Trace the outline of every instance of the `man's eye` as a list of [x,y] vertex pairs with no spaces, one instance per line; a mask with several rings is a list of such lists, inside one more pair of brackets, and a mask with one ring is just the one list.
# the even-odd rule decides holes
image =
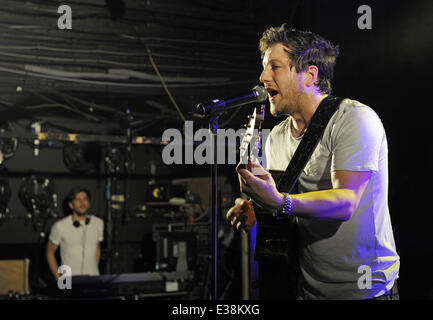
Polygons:
[[272,69],[276,69],[280,67],[278,66],[272,66]]

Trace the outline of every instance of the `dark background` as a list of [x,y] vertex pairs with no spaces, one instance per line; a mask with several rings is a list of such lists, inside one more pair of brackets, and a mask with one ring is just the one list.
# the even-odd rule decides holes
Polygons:
[[[64,2],[44,0],[4,0],[0,9],[0,119],[4,130],[16,134],[31,133],[30,125],[37,121],[42,123],[43,131],[124,136],[128,127],[135,136],[159,137],[166,128],[183,129],[183,120],[157,78],[146,49],[150,49],[152,57],[184,117],[194,121],[194,129],[207,127],[206,121],[187,115],[198,102],[245,92],[257,83],[261,68],[258,39],[265,28],[288,22],[298,29],[307,29],[320,34],[341,47],[333,84],[334,95],[355,99],[372,107],[381,118],[387,133],[389,148],[389,203],[397,249],[401,259],[399,286],[401,299],[432,299],[432,282],[429,272],[432,268],[433,245],[430,197],[432,152],[430,143],[429,96],[431,83],[432,29],[433,4],[429,1],[245,1],[121,1],[85,0]],[[42,142],[40,156],[34,157],[32,141],[21,140],[15,154],[4,161],[12,195],[9,203],[10,215],[0,222],[0,257],[5,258],[30,256],[33,265],[39,264],[43,274],[47,272],[43,254],[43,244],[18,198],[20,181],[32,174],[42,174],[51,178],[61,201],[72,186],[85,183],[92,191],[94,213],[105,219],[107,207],[104,196],[106,178],[102,158],[96,157],[95,166],[83,173],[71,172],[63,162],[63,142]],[[209,166],[164,165],[160,157],[162,145],[133,145],[132,155],[135,165],[130,177],[131,207],[148,201],[146,190],[150,181],[168,182],[177,178],[209,177]],[[161,217],[141,219],[133,215],[118,211],[116,223],[119,231],[116,239],[120,258],[114,261],[117,272],[151,270],[153,250],[149,237],[153,224],[175,222]],[[234,280],[225,296],[240,299],[239,245],[236,236],[222,257],[224,283]],[[253,106],[246,106],[221,117],[221,128],[241,128]],[[59,4],[69,4],[72,9],[72,30],[58,30],[57,24]],[[221,166],[220,174],[227,178],[222,191],[234,197],[238,188],[232,166]],[[372,8],[372,30],[361,30],[357,28],[358,7],[365,4]],[[128,80],[107,78],[108,69],[125,69],[154,77],[149,79],[133,77]],[[281,120],[267,117],[264,125],[269,128]],[[108,144],[104,142],[94,146],[103,153]],[[44,67],[46,71],[31,73],[32,66]],[[55,219],[49,219],[47,230]]]

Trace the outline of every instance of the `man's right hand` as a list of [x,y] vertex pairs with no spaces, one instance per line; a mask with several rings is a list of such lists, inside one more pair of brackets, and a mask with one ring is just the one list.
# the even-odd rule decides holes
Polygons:
[[250,201],[238,197],[235,201],[235,205],[231,208],[229,210],[226,215],[227,220],[229,220],[233,226],[235,226],[238,230],[243,229],[248,232],[253,228],[256,222],[256,218],[255,215],[254,210]]

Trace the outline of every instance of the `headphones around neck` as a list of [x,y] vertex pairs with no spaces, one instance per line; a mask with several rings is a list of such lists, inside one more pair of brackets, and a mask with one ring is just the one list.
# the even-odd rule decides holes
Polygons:
[[[74,227],[79,228],[81,225],[81,223],[77,220],[73,220],[73,225]],[[85,225],[88,225],[90,222],[90,216],[88,216],[85,221]]]

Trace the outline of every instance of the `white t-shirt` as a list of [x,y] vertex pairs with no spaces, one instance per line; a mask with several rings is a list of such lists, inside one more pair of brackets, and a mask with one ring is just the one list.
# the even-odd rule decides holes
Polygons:
[[50,235],[49,240],[55,244],[60,246],[60,254],[63,265],[68,265],[71,269],[73,275],[99,275],[98,263],[96,254],[99,243],[103,241],[103,220],[93,215],[90,215],[90,221],[86,226],[85,221],[80,221],[80,227],[76,228],[73,224],[72,214],[65,217],[54,223]]
[[[399,261],[395,246],[388,207],[388,175],[387,142],[384,128],[377,114],[369,107],[353,100],[345,99],[331,119],[317,147],[303,171],[299,180],[299,193],[328,189],[332,189],[331,172],[337,170],[362,171],[372,171],[372,175],[363,194],[357,209],[349,221],[344,222],[319,219],[296,217],[299,229],[301,280],[300,299],[364,299],[382,295],[391,288],[398,277]],[[268,169],[284,171],[302,138],[293,138],[291,131],[291,116],[273,128],[267,140],[265,150]]]

